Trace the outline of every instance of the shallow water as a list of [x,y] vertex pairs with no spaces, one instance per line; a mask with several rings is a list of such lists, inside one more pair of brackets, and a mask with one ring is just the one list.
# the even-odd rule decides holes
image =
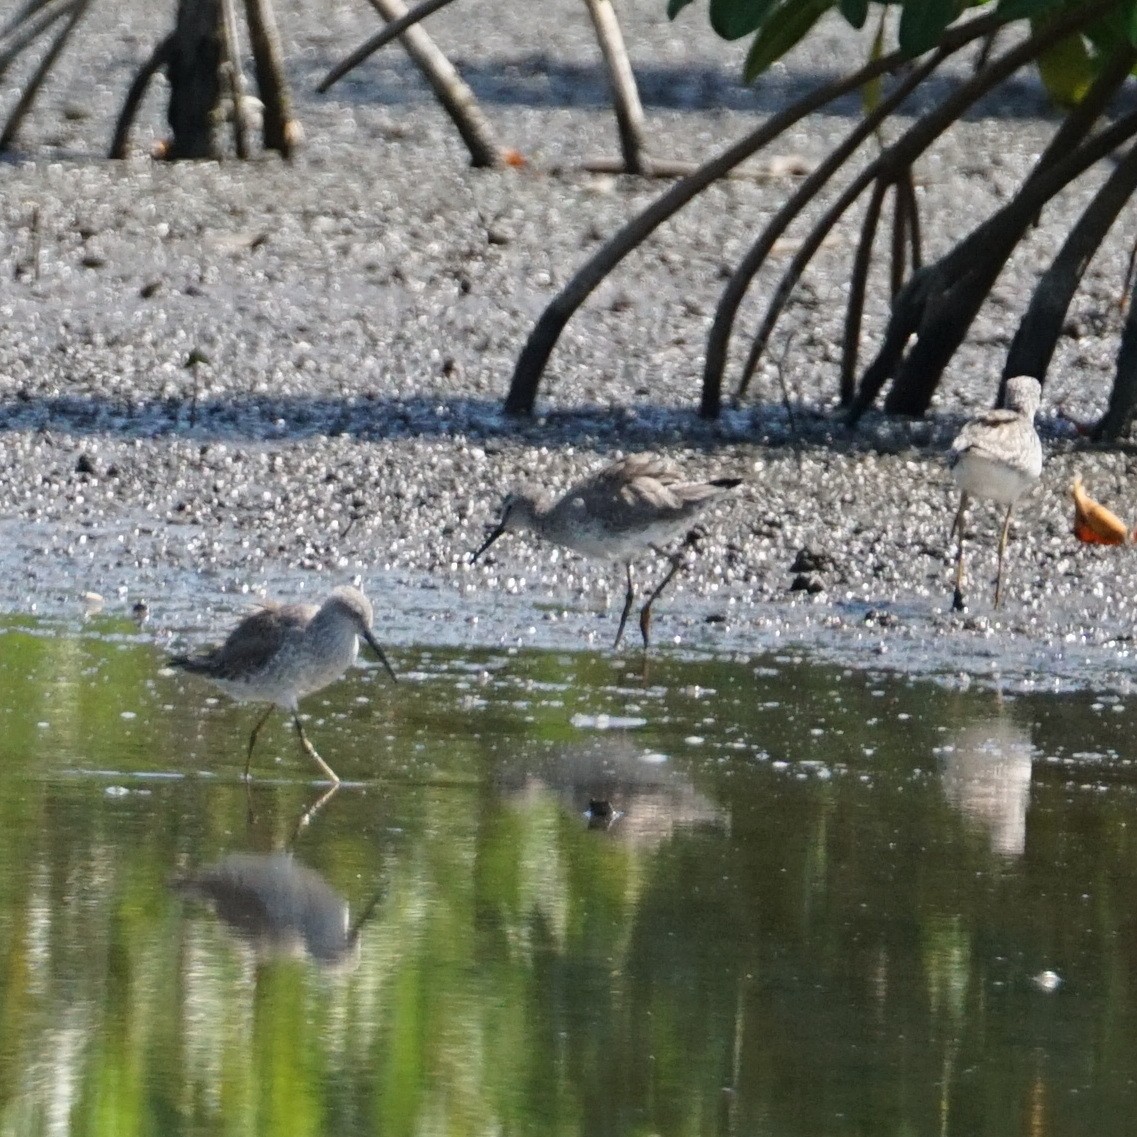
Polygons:
[[[249,792],[238,779],[255,711],[214,697],[208,686],[162,669],[162,650],[130,623],[98,619],[78,628],[9,618],[0,623],[0,732],[5,760],[0,833],[0,1133],[589,1133],[889,1134],[1126,1133],[1137,1096],[1137,922],[1132,915],[1137,869],[1129,826],[1137,806],[1130,701],[1080,695],[1007,697],[810,664],[797,656],[694,660],[654,654],[644,676],[637,654],[396,650],[397,688],[371,665],[306,703],[306,730],[348,784],[328,797],[279,716],[262,731]],[[590,801],[611,803],[613,819],[586,819]]]

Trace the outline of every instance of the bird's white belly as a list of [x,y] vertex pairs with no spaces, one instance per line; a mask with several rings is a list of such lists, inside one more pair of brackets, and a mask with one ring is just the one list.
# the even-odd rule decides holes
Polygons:
[[988,457],[980,452],[970,451],[959,456],[952,471],[957,486],[971,496],[996,502],[1005,505],[1013,505],[1032,484],[1037,476],[1031,472]]
[[231,679],[215,678],[211,680],[219,690],[236,701],[249,702],[269,702],[291,710],[295,694],[294,690],[274,675],[261,674],[247,679]]
[[294,710],[299,699],[322,689],[338,679],[354,662],[358,653],[358,641],[353,634],[332,645],[324,644],[319,651],[309,650],[311,645],[303,641],[282,649],[265,667],[243,679],[216,679],[216,684],[227,695],[240,701],[270,702],[288,710]]
[[690,520],[684,519],[677,522],[673,520],[651,524],[624,532],[616,532],[598,527],[581,528],[573,537],[568,547],[590,558],[601,560],[626,561],[634,559],[652,545],[665,546],[690,527]]

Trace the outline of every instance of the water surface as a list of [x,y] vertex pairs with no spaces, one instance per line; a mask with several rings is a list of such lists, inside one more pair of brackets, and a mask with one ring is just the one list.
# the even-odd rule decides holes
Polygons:
[[1137,1100],[1137,937],[1131,704],[1087,695],[1010,697],[816,665],[796,656],[695,659],[655,654],[644,675],[638,655],[417,649],[392,652],[400,685],[367,666],[304,705],[310,737],[348,784],[329,797],[280,715],[263,730],[248,792],[239,777],[255,712],[162,667],[162,651],[128,622],[59,627],[11,617],[0,625],[0,738],[4,755],[0,834],[0,1131],[7,1133],[485,1134],[1123,1134]]

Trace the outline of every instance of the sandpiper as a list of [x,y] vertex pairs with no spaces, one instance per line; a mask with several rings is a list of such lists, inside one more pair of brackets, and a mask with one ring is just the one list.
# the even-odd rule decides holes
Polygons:
[[1007,507],[998,547],[994,608],[998,608],[1001,602],[1003,561],[1014,504],[1040,477],[1043,462],[1041,444],[1034,426],[1034,418],[1040,403],[1041,387],[1037,378],[1017,375],[1006,382],[1005,408],[989,411],[968,422],[953,442],[949,462],[961,496],[952,531],[958,538],[953,610],[963,611],[963,552],[965,513],[970,496],[994,501]]
[[[539,489],[509,494],[504,501],[500,522],[470,559],[474,562],[505,532],[528,530],[558,545],[594,559],[624,562],[628,586],[614,646],[620,644],[634,599],[631,564],[638,555],[649,548],[671,559],[671,567],[657,587],[650,593],[640,613],[640,627],[645,647],[649,644],[652,605],[682,565],[682,550],[669,554],[659,547],[681,535],[698,513],[722,493],[741,484],[740,478],[721,478],[703,482],[686,481],[674,462],[649,455],[631,455],[615,462],[581,480],[558,499]],[[696,534],[688,532],[683,547],[694,545]]]
[[228,695],[239,700],[270,703],[254,727],[249,738],[244,776],[247,781],[257,735],[275,706],[291,713],[301,746],[334,784],[340,780],[307,738],[298,714],[298,700],[327,686],[340,677],[356,661],[361,636],[377,655],[394,681],[396,677],[383,650],[371,632],[373,613],[371,604],[360,591],[350,586],[335,589],[321,605],[266,603],[239,623],[220,647],[199,655],[172,657],[169,665],[207,678]]

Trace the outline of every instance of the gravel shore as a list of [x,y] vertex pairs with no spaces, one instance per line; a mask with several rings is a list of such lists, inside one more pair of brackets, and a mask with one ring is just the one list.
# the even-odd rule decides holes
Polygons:
[[[843,662],[963,681],[1127,691],[1137,672],[1132,642],[1137,573],[1133,549],[1080,546],[1071,535],[1070,481],[1078,470],[1092,495],[1128,517],[1134,458],[1128,449],[1088,449],[1070,424],[1101,413],[1112,373],[1132,206],[1087,274],[1049,377],[1039,424],[1048,458],[1040,486],[1021,507],[1013,533],[1005,610],[990,612],[997,510],[974,508],[970,613],[951,615],[949,529],[955,500],[941,456],[965,416],[989,404],[1018,313],[1092,184],[1079,184],[1043,221],[1009,267],[947,376],[927,421],[898,423],[873,414],[851,435],[831,417],[847,280],[860,212],[822,250],[772,347],[783,367],[760,370],[746,404],[711,426],[695,419],[705,336],[724,277],[795,182],[772,157],[815,162],[859,113],[855,99],[802,125],[740,178],[709,191],[626,261],[568,327],[545,379],[538,418],[518,425],[498,411],[518,352],[541,309],[603,238],[661,191],[661,183],[584,173],[582,159],[615,153],[615,129],[583,4],[549,0],[547,36],[526,25],[525,5],[502,5],[502,19],[460,2],[429,27],[470,79],[505,142],[527,155],[525,170],[471,171],[452,132],[406,59],[391,48],[324,98],[310,93],[321,74],[375,27],[366,4],[279,4],[306,147],[298,160],[159,165],[143,155],[115,165],[100,158],[124,88],[163,25],[148,5],[101,3],[29,122],[22,155],[2,171],[4,314],[0,336],[0,611],[75,617],[83,591],[101,593],[112,611],[146,597],[157,628],[209,639],[255,594],[316,595],[357,576],[376,601],[385,642],[606,648],[615,629],[616,575],[520,537],[503,539],[478,566],[467,562],[509,487],[536,479],[555,491],[616,454],[648,449],[677,457],[693,476],[742,475],[747,483],[712,517],[700,554],[655,613],[659,643],[726,652],[809,650]],[[737,86],[742,46],[719,43],[695,5],[669,25],[662,1],[620,9],[660,155],[702,159],[738,137],[761,115],[869,46],[835,22],[753,92]],[[1036,81],[1027,77],[952,133],[918,169],[929,255],[935,255],[1014,190],[1055,125]],[[757,282],[739,320],[742,353],[785,257]],[[886,312],[885,280],[873,280],[862,351],[872,353]],[[161,104],[153,95],[136,141],[141,150],[161,134]]]

